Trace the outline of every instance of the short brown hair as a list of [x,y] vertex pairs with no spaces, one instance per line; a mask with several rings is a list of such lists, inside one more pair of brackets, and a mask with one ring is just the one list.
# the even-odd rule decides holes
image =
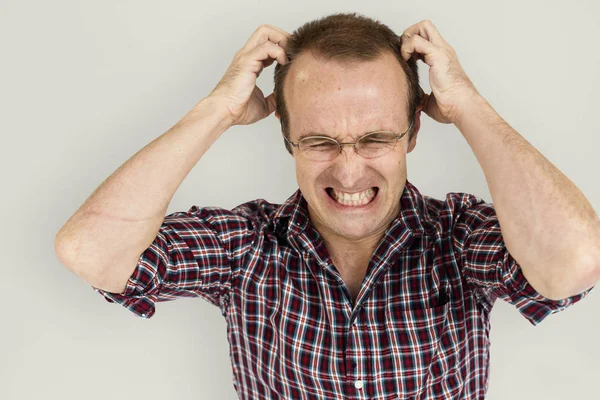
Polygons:
[[[409,123],[414,123],[416,110],[421,100],[421,92],[419,83],[417,59],[411,58],[406,62],[402,57],[400,51],[402,39],[387,26],[374,19],[355,13],[338,13],[305,23],[292,33],[292,39],[288,43],[286,51],[288,56],[291,61],[300,54],[309,51],[328,60],[333,60],[341,62],[370,61],[376,59],[385,51],[390,51],[395,55],[407,78],[408,94],[407,110],[409,117]],[[275,110],[279,113],[282,132],[289,140],[289,116],[283,93],[285,79],[292,62],[284,65],[277,64],[274,73],[274,89],[277,106]],[[284,140],[288,152],[292,153],[292,147]],[[413,138],[414,128],[409,133],[409,141]]]

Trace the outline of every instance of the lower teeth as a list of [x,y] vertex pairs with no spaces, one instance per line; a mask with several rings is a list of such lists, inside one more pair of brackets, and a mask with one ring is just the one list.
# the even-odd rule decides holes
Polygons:
[[346,200],[348,201],[341,200],[341,201],[337,199],[336,198],[332,190],[330,192],[328,189],[328,193],[332,199],[340,204],[348,206],[360,206],[368,204],[369,202],[373,200],[377,193],[376,189],[372,189],[374,190],[374,192],[370,198],[365,198],[363,197],[358,200]]

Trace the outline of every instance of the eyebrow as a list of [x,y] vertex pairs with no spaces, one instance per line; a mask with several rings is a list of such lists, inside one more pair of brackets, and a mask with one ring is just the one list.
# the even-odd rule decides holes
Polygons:
[[[317,136],[330,138],[338,141],[340,140],[336,138],[329,135],[318,132],[310,132],[299,136],[300,137],[296,140],[299,141],[305,138],[310,137]],[[359,136],[354,140],[356,140],[359,138],[372,133],[380,133],[384,132],[397,134],[399,133],[383,129],[378,129],[380,130],[376,130],[368,132],[367,132]]]
[[322,133],[316,132],[310,132],[302,135],[297,139],[298,141],[303,139],[307,137],[317,136],[326,137],[334,139],[336,139],[328,135]]

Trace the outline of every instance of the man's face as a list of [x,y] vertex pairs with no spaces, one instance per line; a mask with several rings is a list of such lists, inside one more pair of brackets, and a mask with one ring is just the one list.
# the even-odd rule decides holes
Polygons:
[[[341,142],[353,142],[366,133],[383,130],[401,133],[408,129],[406,77],[396,58],[389,52],[374,61],[355,63],[351,65],[314,58],[310,53],[304,53],[295,59],[289,70],[284,90],[290,117],[290,139],[296,143],[301,135],[313,133],[330,136]],[[420,126],[419,112],[415,124],[415,138],[408,144],[408,133],[398,142],[393,150],[379,158],[367,159],[357,154],[351,146],[344,146],[344,151],[331,161],[311,161],[295,148],[294,153],[297,178],[300,190],[307,201],[311,221],[319,232],[328,234],[331,239],[359,241],[379,237],[398,214],[400,197],[404,189],[406,177],[406,154],[416,146],[416,135]],[[335,197],[343,199],[343,193],[353,194],[365,192],[367,204],[356,206],[341,204]]]

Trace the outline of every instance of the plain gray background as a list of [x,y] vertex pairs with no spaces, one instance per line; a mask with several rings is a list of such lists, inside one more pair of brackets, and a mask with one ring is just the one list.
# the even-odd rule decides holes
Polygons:
[[[431,19],[445,39],[454,47],[468,76],[501,116],[563,172],[583,191],[597,212],[600,208],[598,137],[600,5],[595,1],[376,1],[183,1],[1,1],[0,125],[2,137],[3,278],[0,282],[2,325],[0,332],[0,399],[234,399],[225,323],[218,309],[203,300],[187,298],[158,304],[155,317],[145,320],[106,300],[60,264],[53,252],[53,236],[101,182],[141,148],[170,128],[216,85],[236,53],[260,24],[267,23],[291,32],[306,21],[335,12],[356,11],[383,21],[398,33],[424,19]],[[491,378],[487,399],[573,399],[597,397],[600,351],[597,341],[600,324],[600,296],[594,291],[583,301],[533,327],[511,306],[498,300],[492,314]],[[180,186],[170,205],[169,212],[188,210],[192,205],[230,208],[258,197],[280,204],[297,188],[292,157],[285,151],[277,119],[272,115],[258,124],[231,128],[213,145]],[[423,114],[417,147],[408,157],[408,178],[423,194],[443,199],[448,192],[468,192],[492,201],[483,173],[467,142],[453,125],[440,125]],[[260,76],[258,84],[267,95],[273,88],[273,65]],[[422,87],[429,93],[428,66],[420,62]]]

